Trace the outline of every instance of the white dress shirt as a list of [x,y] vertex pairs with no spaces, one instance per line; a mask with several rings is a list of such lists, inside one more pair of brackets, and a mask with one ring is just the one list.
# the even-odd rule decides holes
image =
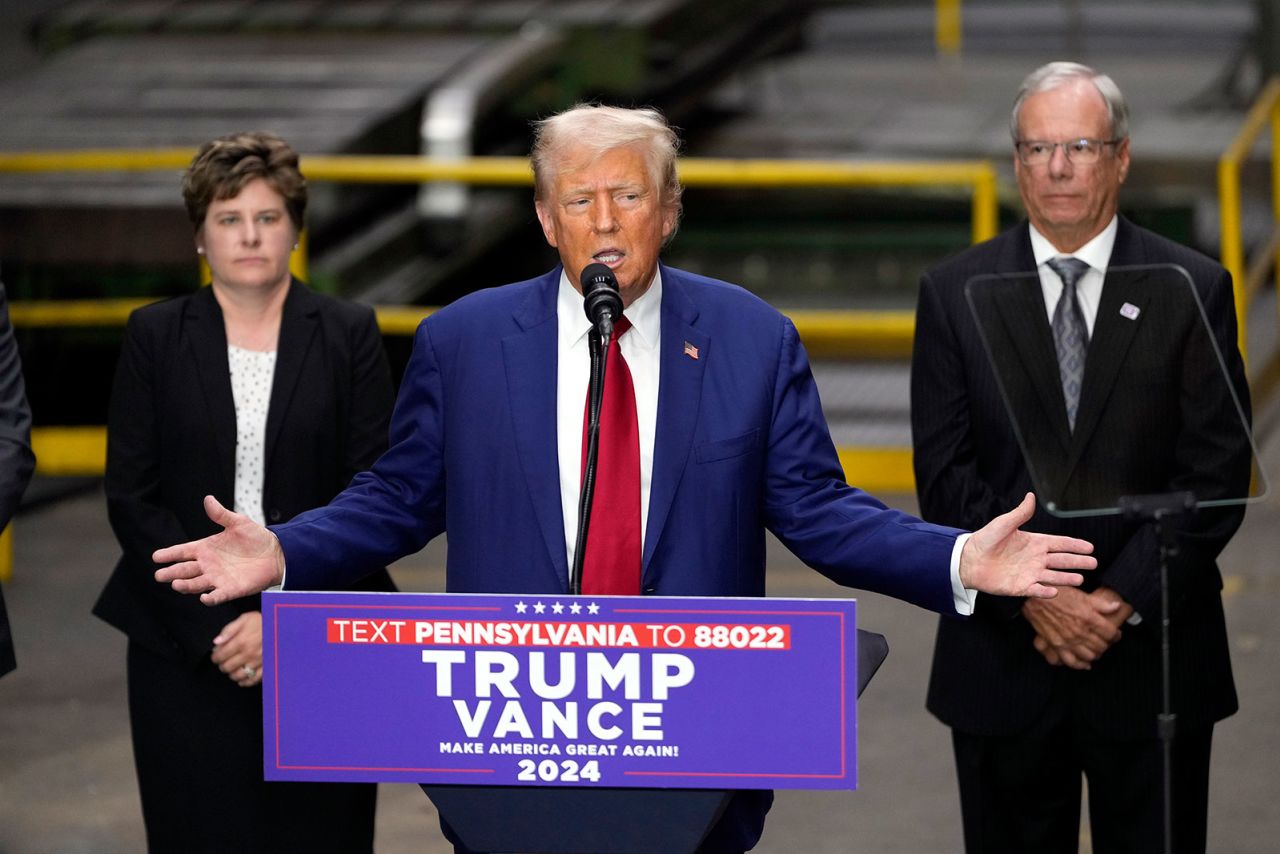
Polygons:
[[1085,320],[1089,336],[1092,336],[1102,291],[1104,279],[1114,245],[1118,228],[1118,219],[1114,215],[1109,224],[1097,235],[1073,253],[1063,253],[1056,249],[1048,239],[1030,225],[1030,239],[1045,302],[1047,316],[1051,323],[1055,308],[1063,290],[1063,282],[1047,264],[1048,260],[1057,257],[1076,257],[1088,264],[1089,268],[1076,283],[1077,298]]
[[228,344],[228,361],[237,427],[236,438],[233,510],[249,517],[260,525],[266,525],[263,507],[263,493],[265,470],[265,432],[277,353],[273,351],[254,351]]
[[[585,313],[583,297],[571,284],[566,273],[562,273],[557,298],[557,442],[561,495],[568,563],[574,565],[581,480],[582,439],[586,397],[590,379],[588,336],[591,324]],[[648,290],[623,311],[633,327],[619,339],[619,345],[632,377],[636,400],[640,453],[640,473],[641,545],[643,551],[648,515],[656,428],[660,358],[662,281],[658,271]]]

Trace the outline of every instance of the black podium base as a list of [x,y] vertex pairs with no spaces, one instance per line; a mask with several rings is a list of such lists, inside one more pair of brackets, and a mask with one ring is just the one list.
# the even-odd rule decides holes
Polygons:
[[423,786],[424,791],[466,847],[478,852],[520,852],[526,854],[686,854],[693,852],[723,811],[730,794],[719,790],[544,788],[521,787]]

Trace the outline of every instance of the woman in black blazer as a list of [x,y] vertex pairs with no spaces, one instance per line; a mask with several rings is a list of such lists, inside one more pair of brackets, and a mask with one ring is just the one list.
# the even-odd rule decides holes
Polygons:
[[[135,758],[149,847],[151,852],[371,852],[377,787],[373,785],[263,782],[260,598],[250,597],[212,608],[153,581],[152,550],[215,532],[201,506],[205,494],[270,525],[327,502],[384,450],[393,393],[390,371],[372,310],[317,294],[289,276],[288,265],[303,219],[307,190],[293,150],[276,136],[245,133],[214,140],[201,148],[184,178],[183,193],[195,230],[195,245],[212,272],[212,285],[193,294],[138,309],[129,320],[110,405],[106,489],[110,521],[124,552],[93,612],[128,635],[128,693]],[[385,570],[369,578],[366,589],[393,589]]]

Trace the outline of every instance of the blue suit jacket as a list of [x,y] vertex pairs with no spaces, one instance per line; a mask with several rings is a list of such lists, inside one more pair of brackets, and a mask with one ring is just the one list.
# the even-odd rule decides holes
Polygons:
[[[804,350],[792,323],[758,298],[737,287],[663,266],[659,400],[642,584],[644,594],[756,596],[765,594],[765,528],[771,530],[804,561],[842,584],[882,592],[940,612],[955,614],[948,566],[958,531],[929,524],[892,509],[845,483]],[[288,589],[343,589],[362,573],[414,552],[443,531],[448,531],[447,586],[451,592],[568,593],[568,572],[557,455],[557,291],[562,270],[557,268],[539,278],[469,295],[425,320],[419,328],[392,421],[389,450],[328,505],[274,528],[285,553]],[[737,792],[699,850],[737,853],[755,846],[772,799],[771,792]]]
[[[661,365],[651,496],[644,551],[642,589],[645,594],[752,596],[765,594],[765,528],[775,533],[798,557],[839,583],[887,594],[936,611],[955,614],[948,566],[957,531],[925,523],[892,509],[845,483],[803,347],[791,321],[739,287],[663,266]],[[419,550],[429,539],[448,530],[447,585],[451,592],[568,592],[568,575],[556,442],[556,294],[562,270],[557,268],[538,278],[469,295],[422,322],[393,416],[389,450],[329,505],[274,528],[285,551],[289,589],[335,589],[349,586],[354,577]]]

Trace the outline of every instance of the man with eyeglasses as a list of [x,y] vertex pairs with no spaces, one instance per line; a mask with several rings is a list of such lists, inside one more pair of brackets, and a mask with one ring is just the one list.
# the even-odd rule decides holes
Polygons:
[[[1181,372],[1186,342],[1119,297],[1123,286],[1107,270],[1128,265],[1177,264],[1189,271],[1246,413],[1248,397],[1238,348],[1230,278],[1221,265],[1117,216],[1118,194],[1130,168],[1128,107],[1116,84],[1107,76],[1076,63],[1054,62],[1025,79],[1012,109],[1013,165],[1028,221],[933,268],[921,280],[911,381],[914,460],[922,516],[932,522],[966,527],[1034,486],[965,295],[966,281],[983,274],[1026,274],[1026,303],[1001,303],[1002,314],[1045,363],[1022,366],[1026,374],[1045,378],[1035,389],[1061,409],[1041,416],[1065,438],[1064,459],[1077,454],[1073,477],[1089,478],[1146,459],[1142,489],[1125,479],[1126,493],[1194,489],[1213,477],[1242,496],[1248,486],[1250,453],[1243,429],[1225,443],[1217,464],[1208,462],[1209,413],[1227,389],[1191,388]],[[952,730],[967,852],[1076,852],[1079,834],[1082,774],[1087,780],[1094,852],[1163,851],[1162,750],[1156,723],[1161,704],[1159,556],[1152,528],[1110,517],[1064,520],[1036,511],[1031,528],[1088,538],[1097,545],[1098,569],[1083,587],[1046,602],[980,594],[972,619],[940,621],[926,706]],[[1205,850],[1211,729],[1237,709],[1215,559],[1241,521],[1243,510],[1201,512],[1179,527],[1181,554],[1172,562],[1172,697],[1178,725],[1173,748],[1173,838],[1177,852]],[[1059,354],[1072,348],[1085,359],[1072,368]]]

